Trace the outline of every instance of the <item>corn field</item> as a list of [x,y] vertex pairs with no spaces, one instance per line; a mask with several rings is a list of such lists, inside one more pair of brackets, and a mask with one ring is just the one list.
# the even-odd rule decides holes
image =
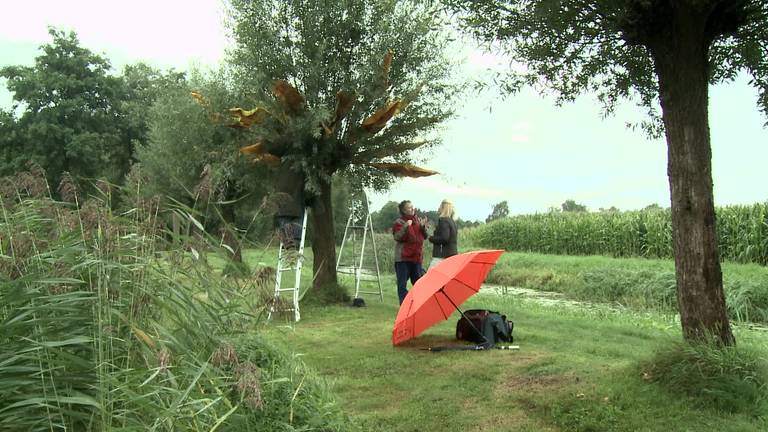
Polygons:
[[[555,212],[509,217],[466,231],[462,236],[469,242],[482,247],[497,248],[513,251],[568,255],[601,255],[619,257],[673,258],[672,241],[671,214],[669,209],[650,209],[640,211],[581,213]],[[758,203],[751,205],[739,205],[716,208],[716,225],[718,233],[721,260],[744,263],[768,264],[768,203]]]

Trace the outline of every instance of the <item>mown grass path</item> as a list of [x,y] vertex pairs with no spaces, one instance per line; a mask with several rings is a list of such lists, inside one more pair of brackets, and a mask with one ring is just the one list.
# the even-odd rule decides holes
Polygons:
[[[720,413],[702,406],[697,399],[676,394],[650,381],[641,364],[649,360],[658,345],[680,338],[679,326],[671,317],[634,313],[599,306],[581,307],[571,302],[546,304],[514,295],[477,294],[462,306],[466,309],[489,308],[507,313],[515,323],[515,343],[520,345],[520,351],[460,351],[433,353],[422,349],[431,346],[455,344],[453,337],[457,314],[401,347],[392,347],[390,340],[392,325],[398,308],[391,278],[386,278],[384,286],[388,288],[384,304],[371,297],[366,308],[353,308],[346,306],[304,306],[300,323],[272,322],[265,327],[266,336],[297,354],[331,381],[345,410],[364,431],[559,431],[768,431],[767,416]],[[768,345],[766,334],[741,329],[736,336]]]

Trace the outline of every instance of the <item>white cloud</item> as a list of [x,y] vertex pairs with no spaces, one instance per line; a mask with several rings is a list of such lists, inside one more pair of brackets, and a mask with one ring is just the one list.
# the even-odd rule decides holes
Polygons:
[[0,38],[8,40],[29,41],[40,43],[48,42],[47,26],[52,26],[77,33],[82,45],[96,52],[106,51],[110,58],[118,55],[127,59],[147,61],[161,65],[185,68],[192,62],[211,64],[221,61],[227,41],[222,24],[223,16],[220,3],[216,1],[146,0],[136,0],[129,2],[86,0],[44,1],[14,2],[4,6],[4,22],[0,29]]
[[417,184],[414,180],[414,188],[445,195],[460,197],[464,196],[469,197],[496,198],[501,198],[505,196],[505,190],[496,188],[488,188],[464,185],[454,185],[447,183],[438,176],[421,179]]

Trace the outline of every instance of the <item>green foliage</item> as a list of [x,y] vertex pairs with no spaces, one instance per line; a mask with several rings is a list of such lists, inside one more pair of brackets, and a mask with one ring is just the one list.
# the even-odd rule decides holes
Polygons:
[[469,220],[464,220],[459,217],[459,218],[456,219],[456,224],[458,229],[460,230],[466,228],[470,228],[475,227],[481,225],[481,222],[477,220],[473,221]]
[[[212,80],[208,83],[201,77],[194,77],[191,81],[161,95],[148,112],[151,127],[148,146],[138,149],[138,157],[143,174],[148,177],[147,193],[165,195],[177,201],[191,204],[201,197],[195,187],[200,184],[206,164],[217,165],[233,164],[243,159],[238,156],[239,138],[233,130],[215,125],[190,95],[191,91],[203,87],[208,93],[206,97],[216,99],[229,97],[222,83]],[[220,198],[221,183],[227,179],[216,169],[211,169],[218,181],[210,184],[204,198],[210,198],[213,202]],[[204,207],[210,199],[203,199],[201,205]]]
[[[633,99],[648,110],[650,120],[640,123],[645,131],[659,137],[663,131],[658,110],[658,82],[650,49],[644,47],[663,24],[658,23],[670,14],[668,1],[652,3],[636,0],[625,0],[609,2],[576,0],[515,2],[504,0],[441,0],[460,15],[462,27],[482,42],[499,49],[514,60],[523,62],[527,67],[511,69],[504,74],[503,83],[506,90],[513,92],[524,85],[543,86],[554,91],[560,103],[574,100],[580,93],[595,93],[604,108],[604,114],[611,114],[617,102],[624,98]],[[714,12],[709,36],[714,39],[709,52],[710,71],[708,71],[710,84],[731,81],[743,70],[755,77],[752,83],[759,91],[758,107],[768,114],[768,67],[762,59],[760,47],[768,40],[768,4],[759,0],[745,0]]]
[[398,207],[398,202],[393,201],[389,201],[383,205],[381,209],[372,213],[372,220],[375,232],[390,232],[394,222],[400,215]]
[[[136,207],[124,217],[112,214],[109,206],[90,198],[78,207],[44,199],[29,199],[19,192],[14,200],[2,195],[0,227],[0,322],[4,331],[0,333],[0,430],[43,430],[62,429],[87,431],[134,430],[190,431],[195,430],[298,430],[311,428],[331,431],[348,430],[347,422],[326,385],[295,356],[288,355],[252,334],[265,310],[264,304],[253,304],[253,286],[242,279],[217,275],[201,257],[204,250],[225,254],[203,239],[180,238],[186,247],[162,255],[172,262],[161,259],[156,247],[164,244],[153,213]],[[192,209],[177,209],[189,218]]]
[[572,199],[568,199],[561,204],[561,208],[563,212],[587,212],[587,206],[582,204],[577,203]]
[[266,229],[271,227],[271,221],[265,220],[269,209],[262,205],[262,199],[271,188],[265,168],[251,164],[237,152],[244,143],[243,137],[232,128],[227,128],[213,122],[208,112],[200,107],[190,95],[191,91],[201,92],[212,104],[235,106],[236,99],[227,87],[225,78],[219,74],[204,75],[194,74],[188,82],[178,84],[161,93],[149,110],[148,116],[150,121],[149,144],[138,149],[138,158],[141,164],[138,175],[143,177],[143,196],[159,195],[195,208],[203,214],[205,227],[212,230],[220,221],[218,215],[224,205],[233,206],[234,220],[226,221],[249,231],[253,229],[261,239],[266,235]]
[[[394,273],[394,256],[395,242],[391,230],[381,233],[375,233],[375,239],[377,247],[377,253],[379,261],[379,265],[381,273]],[[431,257],[431,254],[425,252],[424,257]],[[427,264],[425,261],[425,267]]]
[[498,219],[502,219],[508,217],[509,213],[508,202],[506,200],[499,203],[495,204],[490,215],[486,218],[485,222],[488,223]]
[[[672,258],[672,228],[670,210],[652,208],[647,210],[616,212],[550,212],[542,214],[519,215],[477,228],[463,234],[469,236],[468,241],[479,246],[491,248],[502,248],[507,250],[570,255],[605,255],[617,257],[640,256],[650,258]],[[757,203],[752,205],[736,205],[717,208],[716,213],[720,256],[723,260],[746,263],[768,264],[768,203]]]
[[424,211],[417,208],[415,214],[428,219],[433,226],[435,226],[439,218],[439,214],[436,210],[432,210]]
[[13,114],[14,113],[0,109],[0,175],[7,175],[13,173],[22,168],[25,168],[25,164],[31,159],[25,153],[24,148],[25,140],[18,125],[18,121]]
[[743,343],[736,347],[723,347],[713,340],[692,344],[676,342],[660,347],[653,357],[643,368],[647,377],[670,393],[684,397],[697,404],[730,413],[743,413],[757,417],[764,416],[768,411],[768,362],[758,346],[753,343]]
[[110,183],[120,183],[134,159],[134,150],[147,142],[147,112],[154,99],[167,88],[178,85],[184,74],[172,72],[164,73],[142,64],[126,66],[123,77],[114,75],[108,60],[81,46],[75,32],[67,33],[50,28],[52,43],[40,46],[42,54],[36,58],[34,66],[8,66],[0,70],[0,76],[7,78],[7,88],[13,95],[14,109],[21,112],[19,119],[6,112],[0,113],[0,128],[2,144],[0,152],[0,175],[11,175],[24,169],[29,160],[44,168],[51,183],[57,185],[66,171],[76,179],[105,177]]
[[[7,78],[7,88],[13,93],[14,105],[24,110],[16,124],[25,150],[25,156],[46,169],[49,179],[56,184],[66,170],[76,176],[93,177],[104,176],[115,182],[126,172],[131,155],[131,150],[123,135],[120,107],[121,80],[109,75],[110,65],[107,60],[81,47],[75,34],[49,29],[53,42],[41,47],[43,54],[37,57],[34,66],[9,66],[0,70],[0,76]],[[4,167],[4,174],[8,175],[24,167],[11,165]]]
[[[448,40],[440,28],[441,21],[434,8],[414,2],[378,1],[327,2],[305,1],[272,1],[256,2],[231,0],[231,25],[236,45],[230,59],[239,93],[248,96],[253,104],[264,106],[275,114],[274,102],[267,96],[275,80],[287,80],[306,100],[306,110],[291,116],[290,122],[276,133],[257,127],[253,133],[264,138],[278,148],[276,152],[294,170],[307,175],[309,191],[317,191],[319,182],[327,182],[336,171],[343,171],[360,186],[383,190],[395,179],[389,174],[364,164],[391,158],[398,162],[411,161],[409,149],[415,148],[414,143],[427,137],[432,139],[420,148],[429,148],[439,143],[432,133],[453,111],[451,103],[457,88],[447,83],[452,70],[444,52]],[[407,104],[380,132],[370,133],[359,127],[363,120],[397,97]],[[349,113],[333,125],[338,91],[353,95],[355,101]],[[393,57],[388,72],[382,66],[387,51],[392,49]],[[330,136],[321,130],[321,123],[334,126]]]
[[124,113],[124,123],[121,127],[126,129],[126,138],[130,141],[134,159],[136,149],[149,143],[150,118],[151,108],[156,100],[169,91],[184,87],[186,79],[185,73],[172,70],[165,72],[142,63],[124,66],[122,77],[123,87],[123,98],[120,110]]

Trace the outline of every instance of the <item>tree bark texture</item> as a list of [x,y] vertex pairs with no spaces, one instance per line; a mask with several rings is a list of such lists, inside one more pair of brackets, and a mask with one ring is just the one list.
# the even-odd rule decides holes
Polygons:
[[678,301],[683,335],[687,341],[702,340],[712,335],[724,345],[735,344],[727,315],[717,241],[712,179],[710,134],[708,122],[708,52],[710,41],[705,33],[707,17],[703,12],[687,9],[678,3],[663,35],[659,35],[651,49],[659,82],[659,92],[668,149],[668,176],[670,185],[673,240]]
[[241,245],[234,230],[235,230],[235,216],[234,205],[230,204],[221,205],[222,218],[224,222],[224,226],[222,227],[223,233],[223,243],[231,248],[234,252],[231,259],[235,262],[242,263],[242,254]]
[[313,251],[313,273],[314,277],[313,286],[316,290],[321,291],[326,287],[337,285],[337,276],[335,267],[336,261],[336,253],[334,231],[334,221],[332,207],[332,187],[330,182],[321,182],[320,193],[313,202],[311,209],[311,220],[313,227],[312,247]]

